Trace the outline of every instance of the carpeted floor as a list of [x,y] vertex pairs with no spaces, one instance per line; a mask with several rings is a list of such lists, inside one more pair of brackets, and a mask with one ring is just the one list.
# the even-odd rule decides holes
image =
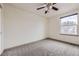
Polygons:
[[27,44],[13,48],[5,50],[2,55],[3,56],[79,56],[79,46],[70,45],[68,44],[56,41],[55,40],[45,39],[46,40],[41,40],[33,43]]

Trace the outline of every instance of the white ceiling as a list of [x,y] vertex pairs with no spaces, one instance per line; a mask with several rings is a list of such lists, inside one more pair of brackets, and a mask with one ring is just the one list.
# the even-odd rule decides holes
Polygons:
[[78,8],[79,6],[79,4],[77,3],[57,3],[55,6],[60,9],[57,11],[55,11],[51,9],[48,14],[44,14],[45,8],[40,10],[37,10],[35,9],[43,5],[41,4],[43,3],[13,3],[11,4],[20,8],[24,8],[22,9],[28,10],[39,15],[47,17],[50,17],[54,15],[64,13]]

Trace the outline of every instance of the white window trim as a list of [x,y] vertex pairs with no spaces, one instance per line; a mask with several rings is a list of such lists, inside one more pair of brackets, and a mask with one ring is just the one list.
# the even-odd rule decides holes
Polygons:
[[61,18],[69,17],[70,16],[77,15],[77,17],[79,19],[78,15],[79,17],[78,13],[73,13],[75,14],[71,14],[66,16],[60,17],[60,34],[63,35],[74,36],[79,36],[78,30],[79,28],[78,29],[79,25],[79,20],[78,20],[78,24],[76,25],[77,27],[77,34],[73,34],[61,33]]

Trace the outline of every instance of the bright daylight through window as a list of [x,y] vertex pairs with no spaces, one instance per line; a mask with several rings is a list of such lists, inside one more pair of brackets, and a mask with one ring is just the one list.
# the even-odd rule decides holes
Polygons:
[[61,27],[61,34],[76,35],[78,34],[77,28],[78,22],[78,16],[77,18],[78,14],[77,13],[75,14],[63,17],[60,18],[61,22],[60,21]]

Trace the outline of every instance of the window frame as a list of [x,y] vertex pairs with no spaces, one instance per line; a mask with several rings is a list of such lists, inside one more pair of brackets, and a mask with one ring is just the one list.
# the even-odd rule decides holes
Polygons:
[[74,34],[70,33],[72,34],[62,33],[61,31],[61,27],[64,25],[61,25],[61,19],[67,17],[75,15],[77,15],[77,19],[78,19],[78,13],[74,13],[74,14],[67,15],[62,17],[60,17],[60,34],[63,35],[75,36],[79,36],[78,33],[78,27],[79,21],[77,20],[78,24],[77,25],[73,25],[77,27],[77,34]]

